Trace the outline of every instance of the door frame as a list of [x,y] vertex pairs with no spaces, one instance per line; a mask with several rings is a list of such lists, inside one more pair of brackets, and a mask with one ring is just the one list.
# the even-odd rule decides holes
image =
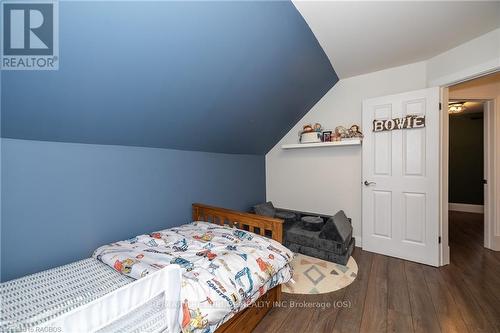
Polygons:
[[449,188],[449,139],[449,116],[446,109],[449,101],[449,91],[448,87],[441,87],[441,94],[440,99],[441,101],[440,110],[440,184],[439,193],[440,205],[440,217],[439,226],[441,241],[439,245],[439,264],[442,266],[450,263],[449,233],[448,224]]
[[[500,194],[499,183],[495,177],[499,172],[500,166],[497,160],[500,160],[494,153],[500,145],[500,133],[495,132],[495,128],[500,128],[500,99],[482,99],[485,103],[485,108],[484,112],[485,122],[484,142],[485,150],[485,174],[488,184],[488,191],[485,191],[485,211],[484,246],[495,251],[500,251],[500,242],[495,235],[500,233],[495,224],[496,220],[500,219],[500,205],[491,205],[492,202],[497,202]],[[449,98],[449,87],[462,82],[475,79],[500,71],[500,67],[495,70],[485,73],[481,73],[474,77],[465,77],[459,80],[445,84],[441,86],[440,144],[440,202],[440,215],[439,228],[441,237],[440,250],[440,265],[446,265],[450,263],[449,235],[448,213],[449,203],[448,199],[449,191],[448,177],[449,171],[449,116],[447,109]],[[470,98],[470,100],[477,100],[477,98]]]
[[484,205],[484,247],[494,250],[500,250],[500,244],[496,244],[495,237],[495,207],[498,212],[498,208],[491,204],[497,198],[496,187],[497,182],[495,169],[496,165],[495,160],[495,123],[499,117],[495,112],[496,104],[495,100],[485,100],[483,113],[484,115],[484,176],[487,181],[485,188]]

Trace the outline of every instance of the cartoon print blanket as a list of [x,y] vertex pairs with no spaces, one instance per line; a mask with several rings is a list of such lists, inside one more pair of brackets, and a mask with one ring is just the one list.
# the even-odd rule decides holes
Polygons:
[[145,235],[99,247],[92,256],[127,276],[137,279],[169,264],[179,264],[183,269],[183,278],[181,290],[182,310],[182,319],[181,326],[184,333],[207,333],[214,332],[216,328],[255,301],[268,290],[279,284],[288,282],[292,275],[290,263],[294,254],[276,241],[246,231],[205,222],[194,222],[189,224]]

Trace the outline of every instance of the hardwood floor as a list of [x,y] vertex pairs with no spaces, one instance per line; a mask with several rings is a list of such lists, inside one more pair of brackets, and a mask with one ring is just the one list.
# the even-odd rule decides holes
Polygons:
[[370,333],[379,332],[500,332],[500,254],[483,248],[483,218],[481,214],[450,212],[449,232],[450,237],[451,265],[439,268],[432,267],[372,253],[356,248],[354,255],[359,267],[358,276],[353,284],[336,292],[318,295],[299,295],[283,294],[285,306],[272,309],[255,329],[253,333],[282,332],[366,332]]

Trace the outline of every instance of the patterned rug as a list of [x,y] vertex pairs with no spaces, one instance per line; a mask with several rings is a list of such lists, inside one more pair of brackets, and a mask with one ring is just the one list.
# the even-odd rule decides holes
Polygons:
[[332,292],[344,288],[353,282],[357,276],[358,268],[357,264],[353,257],[351,256],[346,266],[341,265],[315,258],[301,254],[297,254],[291,263],[294,271],[293,276],[294,283],[291,281],[286,284],[282,285],[282,291],[287,293],[300,294],[319,294]]

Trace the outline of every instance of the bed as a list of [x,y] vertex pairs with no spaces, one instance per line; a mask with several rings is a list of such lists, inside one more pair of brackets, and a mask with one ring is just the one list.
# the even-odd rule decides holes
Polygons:
[[[220,224],[224,224],[244,230],[253,232],[262,236],[271,238],[279,243],[283,243],[283,225],[284,221],[280,219],[246,213],[236,212],[231,210],[204,205],[196,203],[192,205],[193,214],[192,219]],[[281,286],[276,286],[258,299],[255,303],[263,306],[248,307],[223,324],[217,329],[216,333],[229,333],[233,332],[250,333],[273,306],[281,301]]]
[[[139,236],[134,239],[105,245],[95,251],[93,258],[2,284],[0,290],[2,300],[1,331],[17,331],[34,327],[80,327],[74,323],[87,322],[90,314],[97,319],[95,325],[78,331],[115,332],[157,332],[161,331],[177,333],[181,327],[184,332],[251,332],[260,320],[281,297],[280,284],[286,282],[291,276],[290,266],[291,253],[279,245],[282,240],[282,220],[265,217],[199,204],[193,205],[193,222],[185,226]],[[244,265],[235,269],[232,282],[238,293],[230,294],[230,285],[216,273],[211,281],[213,304],[218,305],[213,316],[188,305],[182,291],[186,284],[185,274],[193,278],[206,276],[202,269],[213,269],[223,271],[220,258],[228,259],[227,266],[236,265],[233,260],[244,257],[250,262],[246,271]],[[189,254],[206,266],[197,268],[178,255],[178,251]],[[182,240],[184,230],[202,247],[196,249],[193,244],[184,244]],[[232,299],[233,307],[222,306],[217,297],[220,293],[222,300]],[[19,298],[21,289],[32,293],[28,300]],[[40,290],[40,285],[48,286],[42,296],[33,290]],[[264,247],[270,249],[264,258],[261,251]],[[126,306],[118,300],[131,299]],[[190,301],[196,298],[196,294],[189,294]],[[213,238],[223,238],[218,244]],[[254,286],[250,281],[250,276],[254,277]],[[148,243],[152,240],[163,245]],[[247,251],[251,243],[254,247]],[[165,266],[165,257],[169,260]],[[167,250],[168,254],[159,252]]]

